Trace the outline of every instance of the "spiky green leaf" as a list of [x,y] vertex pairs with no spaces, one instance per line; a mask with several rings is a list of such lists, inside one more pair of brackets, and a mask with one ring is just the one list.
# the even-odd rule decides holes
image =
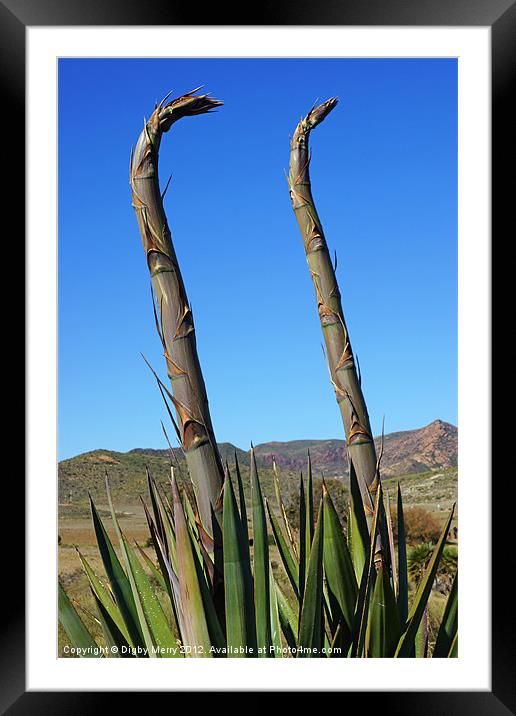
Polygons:
[[251,453],[251,485],[253,520],[253,557],[254,575],[255,609],[258,656],[263,657],[269,657],[272,643],[270,621],[270,601],[269,556],[267,527],[263,500],[254,451],[252,448]]
[[183,636],[187,648],[191,650],[188,655],[208,658],[212,657],[210,636],[196,564],[196,557],[187,523],[183,506],[175,478],[172,478],[172,490],[177,552],[179,586],[180,598],[183,609],[183,615],[185,632]]
[[131,641],[134,646],[146,647],[130,583],[128,578],[120,562],[94,503],[90,495],[90,503],[95,533],[104,568],[117,604],[127,629]]
[[355,657],[361,657],[364,651],[367,626],[367,619],[369,608],[371,593],[375,579],[375,564],[374,562],[378,532],[380,508],[382,501],[382,486],[380,482],[377,491],[371,527],[367,557],[362,573],[355,612],[353,630],[353,639],[351,651],[351,655]]
[[273,534],[279,554],[289,581],[296,596],[299,602],[299,567],[296,560],[285,539],[279,524],[267,500],[265,500],[267,511]]
[[456,573],[450,593],[448,597],[445,609],[437,636],[432,658],[444,658],[448,656],[452,647],[453,642],[457,633],[458,625],[458,573]]
[[351,459],[349,462],[350,469],[351,517],[349,528],[350,532],[349,539],[350,547],[350,551],[356,575],[357,583],[360,584],[369,549],[370,539],[364,507],[356,473]]
[[437,572],[439,564],[453,517],[455,506],[454,505],[447,520],[438,542],[434,550],[426,571],[424,576],[420,583],[413,603],[408,615],[407,623],[396,650],[395,656],[401,658],[410,656],[415,644],[415,637],[425,610]]
[[152,658],[163,656],[169,658],[179,656],[176,644],[160,603],[157,599],[146,574],[129,543],[123,534],[119,525],[112,499],[108,481],[106,476],[106,490],[113,524],[119,540],[120,547],[126,567],[126,571],[137,612],[139,626],[143,635],[148,656]]
[[299,484],[299,545],[298,549],[299,555],[299,579],[298,583],[299,589],[300,604],[301,606],[304,598],[305,585],[310,555],[310,537],[307,528],[307,499],[303,476],[301,472]]
[[291,650],[295,650],[297,645],[298,629],[298,615],[279,586],[276,581],[275,588],[280,622],[283,634],[288,645]]
[[235,463],[235,468],[237,481],[239,501],[241,519],[244,531],[248,538],[248,526],[247,511],[244,488],[238,458],[236,452],[234,453]]
[[93,589],[91,587],[91,592],[96,605],[99,619],[104,635],[109,652],[109,656],[113,658],[131,658],[133,655],[131,647],[118,627],[109,614]]
[[270,656],[277,658],[281,657],[282,642],[281,637],[281,623],[279,613],[278,602],[276,592],[275,581],[270,563],[269,564],[269,580],[270,602],[270,619],[271,639],[273,648],[270,653]]
[[399,483],[398,482],[397,495],[397,523],[398,545],[398,591],[397,600],[400,617],[400,622],[403,626],[406,623],[408,615],[408,566],[406,546],[406,541],[402,495]]
[[303,601],[300,618],[298,646],[302,650],[298,653],[298,657],[318,658],[322,656],[322,651],[324,631],[323,624],[323,564],[324,528],[324,510],[321,502],[313,541],[310,553]]
[[330,495],[323,485],[324,532],[324,569],[330,605],[332,606],[332,613],[336,611],[337,607],[333,607],[334,603],[338,606],[338,615],[334,615],[334,621],[339,622],[341,617],[345,623],[344,627],[349,637],[351,634],[358,591],[356,577],[351,559],[339,519]]
[[393,656],[399,639],[401,630],[398,610],[387,568],[382,564],[377,571],[373,593],[371,599],[366,638],[366,650],[367,656],[373,658]]
[[247,540],[241,520],[231,480],[228,472],[225,479],[223,502],[223,546],[225,601],[226,631],[227,644],[229,652],[227,656],[238,657],[257,657],[253,588]]
[[58,582],[58,608],[59,620],[65,631],[73,647],[79,650],[78,655],[83,658],[98,658],[99,656],[97,644],[83,623],[69,599],[60,582]]
[[117,605],[107,589],[91,567],[85,557],[77,550],[78,555],[90,584],[91,589],[96,597],[100,602],[102,606],[123,636],[126,641],[130,644],[132,643],[129,634],[129,632]]

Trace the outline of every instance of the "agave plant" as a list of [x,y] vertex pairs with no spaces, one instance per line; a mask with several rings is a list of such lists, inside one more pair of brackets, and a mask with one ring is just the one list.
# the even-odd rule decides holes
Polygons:
[[[292,199],[303,232],[328,352],[330,372],[343,417],[350,456],[350,504],[345,533],[325,482],[319,504],[315,506],[311,462],[308,454],[306,476],[299,481],[299,529],[290,524],[282,497],[282,479],[274,465],[275,500],[264,497],[253,447],[250,456],[250,494],[246,494],[236,456],[234,476],[222,466],[208,410],[206,392],[196,349],[193,322],[165,214],[157,175],[158,151],[162,134],[180,117],[208,112],[221,102],[193,92],[158,106],[145,126],[130,160],[133,201],[156,297],[155,321],[163,346],[172,391],[155,375],[185,455],[193,491],[189,491],[172,466],[169,484],[159,485],[148,472],[148,503],[142,500],[156,559],[122,533],[105,476],[111,521],[119,544],[115,547],[94,502],[90,499],[93,525],[105,574],[97,574],[84,556],[78,552],[95,603],[94,619],[103,636],[95,640],[80,615],[81,610],[59,585],[59,619],[79,656],[152,657],[254,657],[267,658],[428,657],[428,604],[453,516],[453,509],[429,559],[413,597],[409,601],[409,569],[405,539],[402,495],[398,487],[396,549],[390,507],[382,484],[365,405],[342,312],[338,287],[308,184],[307,134],[336,105],[333,99],[313,110],[299,124],[293,139],[290,180]],[[457,582],[456,578],[438,631],[433,656],[448,657],[457,655]],[[269,550],[271,534],[282,564],[274,571]]]

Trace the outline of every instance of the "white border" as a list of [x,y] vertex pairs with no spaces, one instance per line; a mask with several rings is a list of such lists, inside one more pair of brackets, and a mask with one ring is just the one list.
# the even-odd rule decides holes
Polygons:
[[[27,28],[28,101],[27,106],[28,170],[28,348],[27,617],[27,690],[79,690],[258,689],[475,690],[490,690],[490,444],[490,395],[486,369],[489,365],[490,179],[490,28],[402,28],[293,27],[161,28]],[[56,450],[56,335],[57,275],[56,58],[64,56],[133,56],[136,47],[140,56],[181,56],[200,56],[191,48],[203,48],[204,56],[265,56],[302,56],[391,57],[459,57],[459,481],[461,529],[460,566],[460,657],[453,660],[382,660],[380,665],[366,660],[231,660],[146,660],[56,659],[55,525],[57,497],[55,492]],[[439,346],[428,346],[439,362]]]

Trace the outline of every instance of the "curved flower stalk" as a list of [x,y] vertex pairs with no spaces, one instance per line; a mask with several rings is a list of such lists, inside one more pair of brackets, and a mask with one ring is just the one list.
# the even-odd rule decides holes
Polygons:
[[132,202],[136,215],[159,312],[159,321],[156,313],[156,324],[162,343],[172,390],[172,397],[178,419],[181,442],[194,488],[199,514],[205,529],[213,536],[212,516],[221,510],[220,494],[224,479],[223,470],[211,421],[206,390],[197,352],[193,318],[164,210],[158,175],[158,156],[162,135],[178,120],[184,117],[207,113],[223,103],[206,95],[194,95],[198,88],[165,104],[166,98],[158,105],[144,126],[131,157],[130,168],[130,183],[132,191]]
[[338,102],[337,98],[332,98],[312,109],[298,124],[290,143],[289,190],[292,204],[303,240],[308,264],[315,290],[318,311],[326,348],[330,375],[342,417],[350,459],[355,469],[366,512],[370,517],[373,507],[371,495],[377,487],[377,459],[366,404],[364,399],[341,303],[341,296],[323,230],[312,195],[309,167],[311,157],[308,146],[310,133],[334,108]]

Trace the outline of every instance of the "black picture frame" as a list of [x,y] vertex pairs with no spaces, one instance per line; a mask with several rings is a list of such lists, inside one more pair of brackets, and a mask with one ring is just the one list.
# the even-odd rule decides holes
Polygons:
[[[21,238],[24,214],[24,149],[22,140],[25,106],[25,30],[27,26],[94,25],[309,25],[490,26],[492,35],[492,261],[504,251],[504,237],[510,239],[514,205],[514,135],[516,116],[511,101],[515,97],[516,0],[365,0],[352,2],[320,0],[316,3],[302,0],[253,7],[254,16],[250,18],[234,7],[226,9],[216,2],[202,9],[198,4],[180,4],[171,0],[144,2],[129,0],[0,0],[0,80],[2,88],[2,163],[8,188],[3,204],[16,219],[13,235],[4,234],[4,261],[18,257],[23,249]],[[492,489],[492,574],[480,575],[480,579],[492,579],[492,692],[389,692],[345,693],[343,707],[348,708],[349,699],[366,699],[369,707],[376,705],[384,711],[403,714],[516,714],[516,643],[513,599],[510,592],[512,529],[510,506],[514,477],[512,471],[494,459]],[[22,545],[18,536],[15,548],[4,550],[4,568],[8,583],[16,583],[16,592],[8,595],[9,609],[2,609],[2,639],[0,649],[0,708],[2,713],[28,714],[90,713],[97,709],[102,713],[106,698],[111,701],[109,693],[25,692],[25,606],[16,596],[22,593],[23,573],[20,563]],[[19,463],[11,465],[4,475],[5,505],[24,505],[24,489]],[[493,413],[498,430],[481,439],[494,440],[492,455],[503,454],[501,442],[507,443],[507,423],[498,416],[496,398],[493,392]],[[511,284],[499,275],[492,294],[493,317],[501,311],[503,287]],[[21,310],[19,297],[11,292],[8,305],[18,324]],[[496,352],[496,327],[493,323],[493,358],[501,358],[509,352],[504,346]],[[495,375],[511,376],[499,364]],[[11,417],[12,402],[4,414]],[[133,706],[139,695],[132,693]]]

